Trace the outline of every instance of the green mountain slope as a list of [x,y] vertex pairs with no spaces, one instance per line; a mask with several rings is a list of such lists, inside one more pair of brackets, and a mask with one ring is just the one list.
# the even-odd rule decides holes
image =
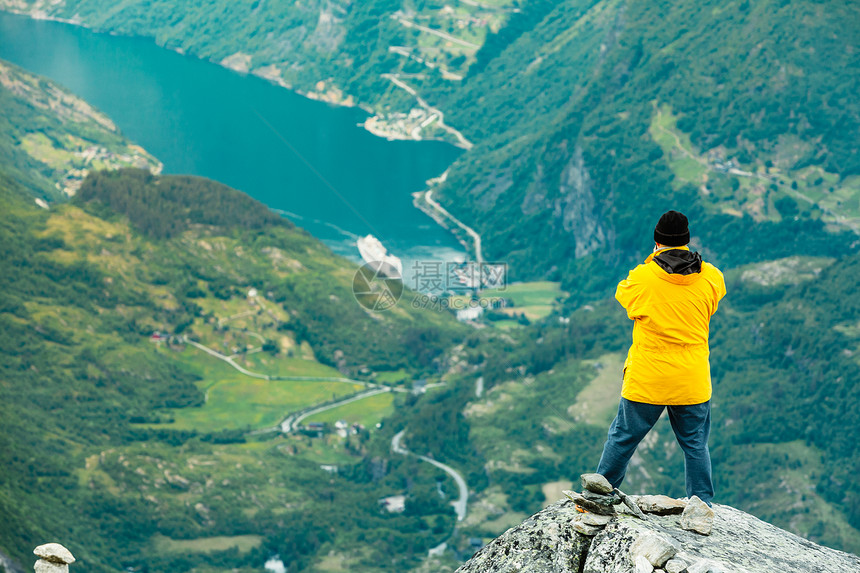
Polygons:
[[148,168],[160,173],[161,164],[144,150],[124,139],[110,119],[60,86],[31,74],[9,63],[0,61],[0,106],[4,111],[0,121],[0,160],[6,171],[38,198],[48,201],[73,195],[90,170],[129,167]]
[[[479,145],[458,160],[437,195],[452,212],[482,233],[486,256],[511,261],[514,273],[545,275],[552,266],[571,289],[591,288],[587,280],[600,267],[622,259],[625,269],[663,211],[673,207],[692,213],[698,243],[717,254],[743,234],[745,243],[756,240],[756,256],[764,259],[813,252],[785,237],[822,238],[822,220],[829,229],[858,231],[858,157],[855,134],[860,117],[857,100],[849,95],[857,87],[857,6],[842,2],[671,2],[652,3],[563,1],[541,21],[502,50],[478,73],[467,77],[462,87],[429,99],[448,112],[448,120]],[[753,260],[747,255],[731,264]]]
[[[0,67],[0,95],[5,105],[0,141],[0,332],[0,552],[26,564],[34,546],[53,539],[67,544],[87,571],[143,570],[154,571],[254,571],[276,553],[291,571],[342,564],[370,572],[411,569],[454,528],[454,512],[437,494],[437,487],[456,488],[427,464],[389,453],[389,436],[374,427],[406,402],[414,378],[438,382],[446,361],[445,352],[465,331],[449,314],[411,308],[408,291],[399,305],[381,314],[358,305],[351,290],[356,267],[254,199],[215,182],[187,176],[156,176],[145,170],[86,171],[135,164],[116,157],[130,151],[150,166],[158,162],[117,134],[109,120],[56,85],[5,64]],[[274,430],[287,415],[330,404],[337,406],[318,414],[354,424],[343,438],[327,431],[281,433]],[[73,169],[78,180],[72,201],[33,202],[59,196],[53,185]],[[405,495],[404,513],[387,513],[377,500],[391,495]]]
[[[333,551],[371,571],[408,567],[449,532],[454,516],[435,493],[436,473],[405,459],[393,460],[383,473],[373,469],[372,457],[379,454],[367,429],[341,439],[265,432],[291,412],[360,392],[384,372],[400,367],[400,379],[436,376],[435,360],[461,334],[452,316],[413,310],[407,304],[374,315],[356,303],[351,292],[353,268],[310,236],[241,193],[206,180],[133,171],[91,174],[72,203],[46,210],[30,205],[20,187],[6,177],[0,187],[3,201],[0,315],[2,461],[0,548],[23,562],[31,548],[47,539],[65,541],[90,572],[142,566],[151,571],[257,569],[275,552],[294,568],[305,568]],[[368,423],[380,420],[407,394],[389,393],[391,400],[369,402],[361,414]],[[387,514],[377,504],[379,498],[403,491],[409,475],[407,512]],[[231,356],[241,370],[203,350]],[[321,463],[338,467],[334,474],[324,472]]]

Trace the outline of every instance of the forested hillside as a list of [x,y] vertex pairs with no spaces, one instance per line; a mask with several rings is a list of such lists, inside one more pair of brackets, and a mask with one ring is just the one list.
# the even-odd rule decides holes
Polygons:
[[454,213],[482,232],[486,257],[508,260],[515,274],[559,276],[571,290],[600,290],[599,268],[626,268],[649,238],[656,217],[671,207],[690,213],[695,241],[716,256],[727,249],[755,245],[754,251],[732,252],[730,265],[794,254],[813,254],[826,231],[859,230],[860,156],[855,135],[860,125],[860,105],[852,93],[858,89],[858,6],[847,2],[637,2],[575,0],[558,3],[549,14],[497,53],[481,70],[465,79],[461,87],[438,93],[438,105],[448,111],[448,119],[478,145],[456,163],[438,194]]
[[[375,0],[368,2],[305,0],[243,1],[213,0],[191,3],[178,3],[174,0],[134,0],[118,4],[107,0],[63,0],[48,3],[40,0],[0,0],[0,9],[56,18],[114,33],[153,38],[159,45],[266,78],[315,98],[346,105],[361,105],[385,116],[423,109],[408,91],[412,85],[422,91],[425,86],[459,82],[476,59],[476,54],[487,37],[503,28],[512,13],[520,11],[516,1],[470,2]],[[425,130],[424,137],[451,137],[434,124]]]
[[[400,457],[385,463],[378,456],[389,449],[363,428],[344,439],[265,431],[291,412],[362,390],[362,384],[439,376],[444,350],[457,340],[462,328],[447,314],[411,310],[408,305],[374,316],[356,303],[350,290],[354,269],[312,237],[243,194],[207,180],[131,171],[91,174],[72,203],[42,210],[5,174],[0,185],[3,208],[0,267],[0,410],[0,513],[0,547],[24,564],[34,546],[51,539],[66,542],[87,571],[143,570],[178,571],[204,566],[219,570],[258,570],[271,555],[279,554],[291,571],[305,569],[333,551],[367,571],[406,570],[450,532],[453,511],[436,494],[438,476],[431,466]],[[359,419],[372,427],[409,393],[388,392],[386,401],[368,400]],[[399,493],[408,494],[407,509],[401,514],[382,511],[376,499]],[[190,340],[228,356],[249,371],[265,374],[254,378],[191,345]],[[327,474],[320,464],[336,468]]]
[[33,195],[43,200],[63,198],[74,194],[89,171],[96,169],[112,169],[132,166],[160,171],[162,165],[144,150],[124,139],[110,119],[76,96],[54,83],[31,74],[7,62],[0,61],[0,108],[4,109],[0,121],[0,165]]

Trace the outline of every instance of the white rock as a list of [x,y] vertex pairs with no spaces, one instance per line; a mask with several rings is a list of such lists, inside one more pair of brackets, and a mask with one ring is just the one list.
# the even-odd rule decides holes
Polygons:
[[589,474],[581,474],[581,485],[585,490],[600,494],[609,494],[613,492],[613,487],[603,475],[595,473]]
[[34,565],[35,573],[69,573],[69,568],[68,564],[51,562],[40,558]]
[[719,564],[707,559],[702,559],[687,567],[687,573],[726,573],[726,570]]
[[60,544],[56,543],[48,543],[39,546],[34,549],[33,553],[42,559],[52,562],[70,564],[75,562],[75,559],[69,550]]
[[644,556],[653,567],[662,567],[670,558],[674,557],[678,550],[676,544],[660,535],[650,533],[646,533],[638,538],[630,547],[630,553],[631,559],[635,564],[638,557]]
[[687,566],[686,562],[680,559],[676,558],[672,558],[665,564],[664,568],[667,573],[681,573],[687,571]]
[[636,557],[634,564],[634,573],[652,573],[654,570],[654,568],[647,558],[641,555]]
[[580,520],[577,520],[572,523],[572,528],[576,531],[582,534],[587,536],[592,537],[602,530],[600,529],[602,528],[587,524]]
[[709,535],[712,530],[714,518],[714,510],[696,496],[693,496],[688,502],[686,507],[681,515],[680,524],[683,529],[690,531],[694,531],[703,535]]
[[612,520],[612,516],[595,514],[590,512],[581,514],[580,519],[583,523],[593,526],[602,527],[608,524]]
[[664,495],[643,495],[634,497],[634,501],[641,510],[647,513],[653,513],[658,515],[681,514],[687,505],[687,501],[675,499]]

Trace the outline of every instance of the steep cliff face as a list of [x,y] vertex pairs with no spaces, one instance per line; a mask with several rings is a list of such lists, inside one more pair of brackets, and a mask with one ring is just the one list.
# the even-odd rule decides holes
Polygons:
[[[807,573],[811,571],[822,573],[844,573],[860,571],[860,557],[823,547],[794,535],[729,506],[714,505],[715,518],[711,535],[705,536],[680,528],[680,516],[648,514],[646,521],[620,510],[602,529],[582,526],[590,514],[580,512],[572,501],[564,500],[551,505],[495,539],[459,569],[459,573],[505,573],[515,571],[533,573],[638,573],[642,572],[705,573]],[[591,537],[577,530],[596,534]]]

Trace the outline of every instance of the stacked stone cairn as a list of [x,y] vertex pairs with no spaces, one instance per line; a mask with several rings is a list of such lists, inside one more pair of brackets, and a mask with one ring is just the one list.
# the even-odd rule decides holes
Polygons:
[[35,573],[69,573],[69,564],[75,562],[75,558],[69,550],[63,546],[57,543],[47,543],[36,547],[33,553],[40,559],[34,564]]
[[604,476],[597,474],[585,474],[581,475],[582,493],[564,490],[564,494],[576,504],[577,509],[580,513],[579,519],[573,523],[573,529],[581,534],[592,537],[604,528],[613,518],[616,514],[615,505],[621,502],[621,497],[614,493],[614,489]]
[[[680,522],[681,528],[704,535],[710,535],[714,517],[712,508],[695,496],[688,500],[659,495],[628,496],[610,484],[604,476],[594,473],[581,475],[582,492],[564,491],[565,496],[574,502],[580,515],[579,519],[573,522],[573,530],[592,538],[614,519],[617,514],[616,506],[623,504],[630,513],[644,520],[648,520],[647,514],[664,515],[681,515]],[[638,538],[630,547],[630,559],[634,565],[633,573],[698,573],[698,563],[691,566],[676,556],[679,550],[676,542],[656,533],[649,533]],[[701,573],[709,570],[704,568]]]

